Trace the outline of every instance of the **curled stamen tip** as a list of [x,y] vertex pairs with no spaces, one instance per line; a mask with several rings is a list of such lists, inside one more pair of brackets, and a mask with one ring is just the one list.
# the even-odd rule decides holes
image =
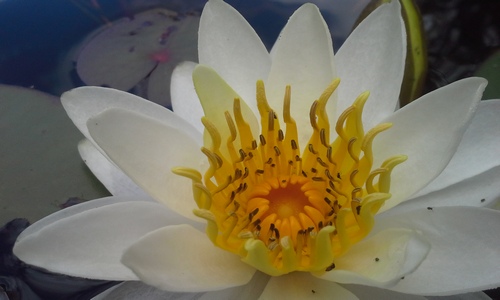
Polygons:
[[192,179],[194,181],[201,181],[202,177],[201,173],[198,171],[194,169],[183,167],[173,167],[171,170],[174,174]]
[[356,99],[353,105],[357,107],[362,108],[367,100],[370,94],[370,92],[368,91],[364,91],[366,92],[361,93]]
[[380,133],[392,127],[393,123],[381,123],[372,128],[367,132],[363,138],[362,143],[361,149],[364,151],[370,146],[374,138]]
[[396,155],[392,157],[391,157],[382,163],[381,167],[386,168],[392,169],[393,168],[397,165],[404,162],[408,159],[408,156],[406,155]]
[[340,78],[336,78],[332,80],[332,81],[324,91],[320,97],[319,100],[323,107],[326,103],[326,102],[337,88],[339,86],[340,82]]
[[333,92],[339,85],[341,80],[337,77],[338,78],[334,78],[328,86],[326,90],[324,90],[326,91],[324,92],[329,91]]
[[336,78],[334,79],[333,79],[329,86],[329,88],[336,89],[339,85],[341,80],[339,79],[341,78]]
[[201,218],[211,221],[215,222],[216,220],[214,215],[211,211],[204,209],[194,209],[193,212],[193,214]]

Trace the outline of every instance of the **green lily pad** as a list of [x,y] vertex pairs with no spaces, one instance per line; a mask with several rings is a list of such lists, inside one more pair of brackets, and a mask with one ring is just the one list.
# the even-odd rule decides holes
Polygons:
[[69,198],[92,199],[109,195],[102,185],[93,176],[84,164],[78,153],[77,144],[83,137],[67,116],[58,98],[38,91],[14,86],[0,85],[0,138],[2,142],[0,146],[0,225],[14,218],[21,217],[26,218],[32,222],[60,209]]
[[170,75],[177,64],[186,60],[197,61],[197,35],[200,16],[192,14],[180,14],[164,9],[154,9],[137,14],[132,18],[123,18],[115,22],[94,37],[84,46],[77,59],[77,71],[82,80],[88,85],[101,86],[107,86],[126,91],[130,90],[137,86],[138,93],[154,102],[166,106],[170,106]]

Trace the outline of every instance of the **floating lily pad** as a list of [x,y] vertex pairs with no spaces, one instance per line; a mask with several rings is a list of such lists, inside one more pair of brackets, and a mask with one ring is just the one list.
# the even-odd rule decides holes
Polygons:
[[197,36],[199,20],[199,16],[192,14],[180,14],[164,9],[154,9],[137,14],[132,18],[124,18],[117,21],[90,40],[83,48],[77,60],[77,71],[82,80],[88,85],[107,86],[126,91],[131,90],[139,84],[145,91],[144,96],[150,100],[165,106],[170,106],[170,75],[177,64],[184,60],[197,61]]
[[31,223],[59,209],[69,198],[92,199],[108,195],[106,191],[93,176],[84,164],[78,153],[77,144],[83,137],[67,116],[58,98],[35,90],[12,86],[0,85],[0,167],[0,225],[18,217],[27,218]]

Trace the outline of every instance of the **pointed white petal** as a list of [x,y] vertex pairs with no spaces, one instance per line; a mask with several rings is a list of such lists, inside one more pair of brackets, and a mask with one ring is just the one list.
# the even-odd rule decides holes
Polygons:
[[127,201],[122,203],[116,203],[86,210],[55,221],[51,220],[42,227],[23,235],[15,245],[14,250],[15,255],[25,262],[29,264],[44,268],[52,272],[65,274],[78,277],[109,280],[137,280],[136,276],[128,269],[120,263],[120,259],[125,250],[136,241],[149,232],[168,225],[186,222],[186,219],[170,211],[160,204],[143,201]]
[[399,281],[402,277],[416,269],[425,258],[429,251],[430,245],[416,232],[408,229],[398,228],[389,228],[355,245],[345,254],[336,259],[334,269],[319,276],[320,278],[331,281],[342,283],[351,283],[379,287],[390,287]]
[[199,299],[200,293],[179,293],[160,290],[156,288],[137,281],[129,281],[115,286],[92,298],[91,300],[145,300],[143,299],[152,300],[192,300]]
[[193,82],[193,71],[196,65],[194,62],[183,62],[174,69],[172,76],[171,87],[172,107],[174,112],[195,127],[200,133],[203,132],[204,128],[201,122],[201,119],[203,115],[203,109],[196,93]]
[[97,149],[89,140],[85,139],[78,144],[79,152],[83,160],[92,172],[107,189],[112,194],[115,196],[137,196],[153,200],[126,175],[117,167],[113,164],[100,152]]
[[270,276],[263,273],[257,271],[252,278],[250,282],[242,286],[235,287],[217,291],[208,292],[203,294],[198,300],[213,300],[228,299],[249,300],[253,300],[258,299],[264,289],[269,282]]
[[201,16],[198,45],[199,49],[199,62],[215,69],[229,84],[252,108],[256,113],[255,96],[255,82],[260,79],[265,80],[269,71],[271,60],[267,50],[254,30],[236,10],[221,0],[211,0],[206,5]]
[[500,190],[497,185],[500,181],[500,165],[483,173],[467,179],[445,188],[427,194],[423,196],[412,198],[389,210],[384,212],[383,217],[421,208],[448,206],[476,206],[493,207],[500,199]]
[[456,295],[446,296],[427,296],[426,298],[430,300],[489,300],[493,299],[489,297],[489,296],[482,292],[477,292],[473,293],[468,293]]
[[259,299],[261,300],[284,299],[339,299],[354,300],[359,299],[349,291],[338,284],[314,277],[307,273],[303,272],[293,272],[282,276],[272,277]]
[[[272,65],[266,85],[267,98],[271,106],[280,116],[283,108],[283,99],[286,85],[291,85],[291,115],[297,123],[297,127],[300,128],[299,144],[305,146],[312,132],[310,122],[309,111],[313,101],[317,100],[322,93],[335,77],[334,60],[332,42],[329,30],[317,7],[311,4],[304,4],[293,14],[280,35],[273,49],[273,58]],[[327,106],[331,109],[331,116],[334,112],[335,103],[331,103]]]
[[[200,293],[177,293],[164,291],[156,289],[141,282],[126,282],[113,287],[94,297],[90,300],[140,300],[144,299],[153,300],[195,300],[193,299],[204,300],[236,299],[252,300],[257,298],[261,291],[252,289],[253,285],[250,283],[244,286],[232,288],[221,291],[203,293],[200,298]],[[427,299],[432,300],[489,300],[492,299],[482,292],[436,297],[430,296],[426,297],[395,292],[389,290],[357,285],[343,285],[343,287],[349,290],[360,299],[384,300],[388,299],[395,300],[423,300]]]
[[18,238],[18,242],[22,240],[24,236],[28,236],[34,234],[38,231],[55,222],[72,216],[88,210],[97,208],[103,206],[119,203],[133,201],[145,201],[147,198],[133,197],[122,196],[118,197],[113,196],[107,197],[88,201],[77,204],[58,211],[45,217],[34,223],[27,228],[22,232]]
[[214,246],[205,234],[187,225],[174,225],[159,229],[145,236],[127,250],[122,258],[122,262],[134,271],[143,282],[164,290],[182,292],[193,292],[219,290],[248,283],[255,272],[253,268],[243,263],[238,256]]
[[415,272],[408,275],[391,289],[399,292],[426,295],[450,295],[483,290],[496,287],[500,281],[500,270],[498,266],[500,262],[500,231],[500,212],[492,209],[473,207],[435,207],[437,208],[415,210],[393,216],[379,218],[375,225],[374,231],[395,227],[410,228],[420,231],[431,244],[431,249],[426,258]]
[[399,1],[392,1],[391,3],[382,5],[368,16],[350,35],[339,50],[335,57],[338,75],[341,81],[338,90],[338,100],[337,117],[354,102],[357,96],[366,91],[370,91],[370,96],[364,108],[363,121],[366,129],[371,128],[395,110],[397,105],[403,76],[406,53],[406,35],[403,21],[401,17]]
[[199,143],[177,128],[187,123],[181,119],[175,128],[166,125],[156,120],[138,113],[121,109],[111,109],[89,120],[88,125],[90,133],[97,143],[117,166],[152,197],[184,216],[197,220],[192,213],[192,209],[196,207],[192,194],[192,184],[189,179],[173,174],[171,168],[181,166],[200,170],[205,160],[200,150]]
[[96,87],[80,87],[67,92],[60,97],[64,108],[73,122],[86,138],[93,141],[88,131],[86,124],[89,118],[91,118],[110,108],[121,108],[136,112],[155,119],[169,126],[176,127],[180,124],[186,124],[180,128],[188,135],[195,139],[199,139],[200,133],[193,127],[188,125],[178,116],[171,111],[157,104],[126,92],[108,88]]
[[342,286],[347,289],[357,296],[359,299],[382,300],[390,299],[391,300],[426,300],[427,298],[422,296],[416,295],[405,294],[392,291],[385,289],[361,285],[354,285],[348,284]]
[[499,153],[500,145],[500,117],[500,100],[489,100],[480,102],[476,113],[473,118],[460,143],[455,154],[449,163],[440,175],[415,196],[419,196],[436,191],[468,179],[484,172],[492,168],[500,165],[500,157]]
[[469,124],[486,85],[486,80],[479,78],[469,78],[458,81],[434,91],[409,104],[383,121],[394,124],[391,128],[380,134],[373,140],[374,166],[380,166],[383,161],[394,155],[407,155],[408,159],[393,170],[391,177],[391,197],[381,209],[386,210],[409,198],[413,194],[421,189],[442,172],[455,152],[462,137]]

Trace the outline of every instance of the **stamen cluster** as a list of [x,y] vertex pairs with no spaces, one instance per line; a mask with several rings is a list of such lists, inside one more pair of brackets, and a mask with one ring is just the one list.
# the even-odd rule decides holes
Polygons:
[[203,178],[196,170],[178,167],[174,172],[192,179],[194,196],[199,209],[193,212],[208,221],[207,234],[214,244],[224,249],[240,255],[245,262],[268,274],[275,276],[294,271],[331,271],[335,266],[335,258],[346,252],[350,246],[364,238],[372,229],[375,215],[386,200],[390,198],[390,173],[395,166],[405,160],[405,156],[397,156],[387,159],[380,168],[372,169],[373,155],[371,146],[374,138],[378,133],[390,128],[391,124],[381,124],[364,133],[362,121],[363,106],[368,98],[368,93],[363,93],[340,116],[335,125],[337,137],[330,144],[330,125],[326,111],[326,103],[339,84],[338,78],[332,82],[310,109],[310,121],[313,132],[302,154],[299,146],[297,126],[290,113],[291,88],[287,86],[284,98],[283,116],[285,131],[281,130],[278,116],[267,102],[263,81],[257,82],[257,103],[260,116],[261,134],[255,137],[241,112],[240,99],[234,99],[233,115],[226,111],[224,116],[231,136],[224,142],[217,128],[206,118],[201,119],[211,139],[211,146],[201,150],[207,156],[210,166]]

